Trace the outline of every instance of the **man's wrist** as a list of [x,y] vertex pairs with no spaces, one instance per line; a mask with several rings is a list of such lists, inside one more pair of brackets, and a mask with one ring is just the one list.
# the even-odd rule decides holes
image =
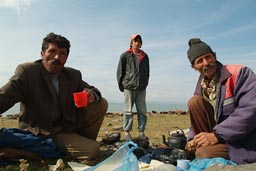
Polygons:
[[218,134],[215,132],[213,132],[215,136],[217,139],[218,143],[224,143],[224,139]]

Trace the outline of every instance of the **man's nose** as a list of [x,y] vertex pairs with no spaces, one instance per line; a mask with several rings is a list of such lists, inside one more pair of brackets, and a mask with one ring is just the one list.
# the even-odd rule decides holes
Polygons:
[[61,54],[57,53],[54,57],[54,59],[60,61],[61,64],[64,64],[66,61],[67,57]]
[[54,59],[60,59],[60,55],[57,53],[54,57]]
[[203,65],[208,65],[208,63],[209,63],[207,59],[204,58],[203,61]]

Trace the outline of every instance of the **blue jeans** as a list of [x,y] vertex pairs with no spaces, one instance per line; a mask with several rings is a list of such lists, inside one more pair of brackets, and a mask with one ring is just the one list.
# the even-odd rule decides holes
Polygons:
[[125,89],[124,92],[124,106],[123,123],[123,127],[124,131],[129,131],[132,129],[133,123],[133,113],[132,111],[134,103],[136,106],[138,122],[138,128],[139,132],[144,132],[147,121],[146,111],[147,113],[146,103],[145,98],[146,100],[146,90],[129,90]]

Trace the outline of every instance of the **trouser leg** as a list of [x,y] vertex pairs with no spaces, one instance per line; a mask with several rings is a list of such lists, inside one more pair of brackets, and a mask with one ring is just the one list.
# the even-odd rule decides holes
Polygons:
[[[207,101],[201,96],[196,95],[191,98],[188,103],[188,107],[190,114],[191,125],[194,135],[198,134],[201,132],[213,132],[213,128],[216,124],[213,107],[212,107],[208,101]],[[201,147],[196,149],[195,154],[196,158],[207,158],[222,157],[228,159],[229,159],[227,144],[220,144],[222,143],[214,145]]]
[[78,159],[93,159],[97,157],[99,153],[99,144],[94,140],[87,138],[76,133],[67,133],[61,132],[57,134],[52,136],[53,139],[56,144],[70,154],[73,158]]
[[124,105],[123,122],[123,127],[124,131],[131,131],[133,124],[133,115],[132,110],[134,103],[134,92],[133,90],[129,90],[125,89],[124,92]]
[[147,113],[146,102],[146,90],[137,90],[136,92],[136,96],[135,101],[137,112],[138,124],[138,128],[139,132],[144,132],[146,126],[147,120],[146,111]]
[[213,127],[216,125],[216,122],[214,118],[214,112],[213,108],[209,102],[208,102],[201,96],[196,95],[191,98],[188,103],[188,108],[190,115],[191,126],[193,131],[195,135],[201,132],[212,132]]
[[200,147],[201,148],[197,148],[195,154],[196,158],[209,158],[222,157],[226,159],[229,159],[228,150],[228,149],[226,144],[216,144],[216,145]]
[[96,140],[97,136],[107,111],[108,107],[108,103],[106,99],[105,98],[101,98],[101,99],[98,103],[92,104],[91,104],[86,108],[85,115],[83,116],[78,117],[78,122],[77,133],[83,136],[93,140]]

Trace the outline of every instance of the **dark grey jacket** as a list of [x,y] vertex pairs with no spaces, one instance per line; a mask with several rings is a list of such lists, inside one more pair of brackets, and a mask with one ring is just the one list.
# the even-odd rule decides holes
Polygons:
[[65,67],[61,72],[59,76],[59,104],[56,103],[46,81],[47,77],[47,73],[42,64],[42,60],[37,60],[39,61],[25,63],[18,66],[16,69],[14,76],[11,77],[8,83],[3,86],[0,90],[0,114],[12,107],[16,103],[20,101],[21,105],[19,123],[23,126],[36,127],[42,130],[46,131],[51,132],[52,128],[59,126],[63,127],[68,131],[72,131],[76,129],[78,120],[78,117],[84,113],[85,108],[76,108],[74,103],[73,96],[74,92],[82,91],[85,87],[90,88],[100,97],[102,97],[100,93],[97,89],[83,81],[80,71],[71,68]]
[[141,51],[144,55],[141,59],[141,60],[134,55],[130,50],[127,51],[121,54],[118,66],[116,76],[117,74],[117,80],[120,91],[123,92],[125,88],[126,89],[133,90],[145,90],[148,84],[149,78],[149,70],[150,72],[149,65],[149,60],[148,56],[145,52]]

